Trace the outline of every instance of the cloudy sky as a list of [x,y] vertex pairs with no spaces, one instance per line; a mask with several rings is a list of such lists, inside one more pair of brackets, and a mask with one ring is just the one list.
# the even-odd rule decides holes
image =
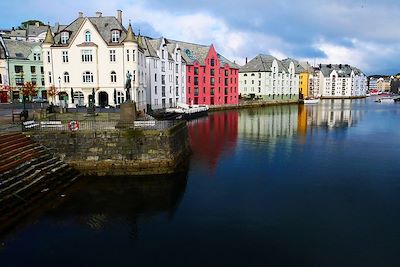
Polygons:
[[162,36],[173,39],[204,44],[214,44],[218,52],[240,64],[244,64],[246,56],[250,59],[260,53],[269,54],[281,59],[290,57],[315,63],[346,63],[359,67],[367,74],[394,74],[400,72],[400,2],[396,0],[308,0],[304,1],[288,0],[166,0],[91,0],[80,1],[70,0],[17,0],[9,1],[1,0],[0,28],[8,28],[19,25],[23,21],[30,19],[38,19],[44,22],[68,24],[74,20],[80,11],[89,16],[94,16],[95,11],[101,11],[105,15],[115,15],[117,9],[123,10],[123,21],[126,26],[131,19],[136,34],[139,28],[142,34],[154,37]]

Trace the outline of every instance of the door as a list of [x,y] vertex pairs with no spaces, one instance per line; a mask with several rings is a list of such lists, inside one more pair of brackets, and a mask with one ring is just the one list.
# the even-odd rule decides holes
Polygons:
[[103,107],[108,106],[108,94],[105,92],[100,92],[99,95],[99,103],[100,107],[101,107],[105,108]]

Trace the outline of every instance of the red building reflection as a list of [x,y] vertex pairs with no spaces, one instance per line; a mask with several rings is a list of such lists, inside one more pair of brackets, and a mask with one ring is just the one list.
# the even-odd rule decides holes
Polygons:
[[193,160],[197,161],[214,171],[220,158],[223,154],[228,155],[234,152],[237,143],[238,131],[238,111],[231,111],[229,112],[224,112],[212,113],[206,118],[205,118],[190,122],[188,125],[190,141],[193,153]]

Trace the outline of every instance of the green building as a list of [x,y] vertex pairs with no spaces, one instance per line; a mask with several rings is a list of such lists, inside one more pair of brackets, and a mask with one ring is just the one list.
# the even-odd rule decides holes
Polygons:
[[13,100],[23,100],[20,91],[25,82],[31,82],[36,85],[37,96],[47,100],[47,92],[44,85],[44,74],[41,43],[37,42],[30,42],[17,40],[3,39],[8,53],[8,62],[9,84],[13,91],[12,95]]

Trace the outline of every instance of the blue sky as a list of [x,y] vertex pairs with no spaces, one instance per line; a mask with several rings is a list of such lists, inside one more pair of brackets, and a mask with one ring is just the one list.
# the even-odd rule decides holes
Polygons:
[[216,0],[185,0],[181,1],[151,0],[87,0],[83,1],[39,0],[21,0],[7,1],[1,0],[0,5],[0,28],[8,28],[19,25],[23,20],[38,19],[44,22],[68,24],[74,20],[80,11],[89,16],[94,16],[96,11],[101,11],[105,15],[115,15],[117,9],[123,10],[123,18],[125,26],[131,20],[137,34],[139,27],[142,34],[154,37],[164,36],[169,38],[204,44],[214,44],[218,52],[240,64],[244,64],[245,58],[251,59],[260,53],[273,55],[281,59],[290,57],[315,63],[346,63],[359,67],[367,74],[394,74],[400,71],[400,4],[398,0],[382,0],[378,1],[364,0],[308,0],[304,1],[286,0],[232,0],[228,1]]

